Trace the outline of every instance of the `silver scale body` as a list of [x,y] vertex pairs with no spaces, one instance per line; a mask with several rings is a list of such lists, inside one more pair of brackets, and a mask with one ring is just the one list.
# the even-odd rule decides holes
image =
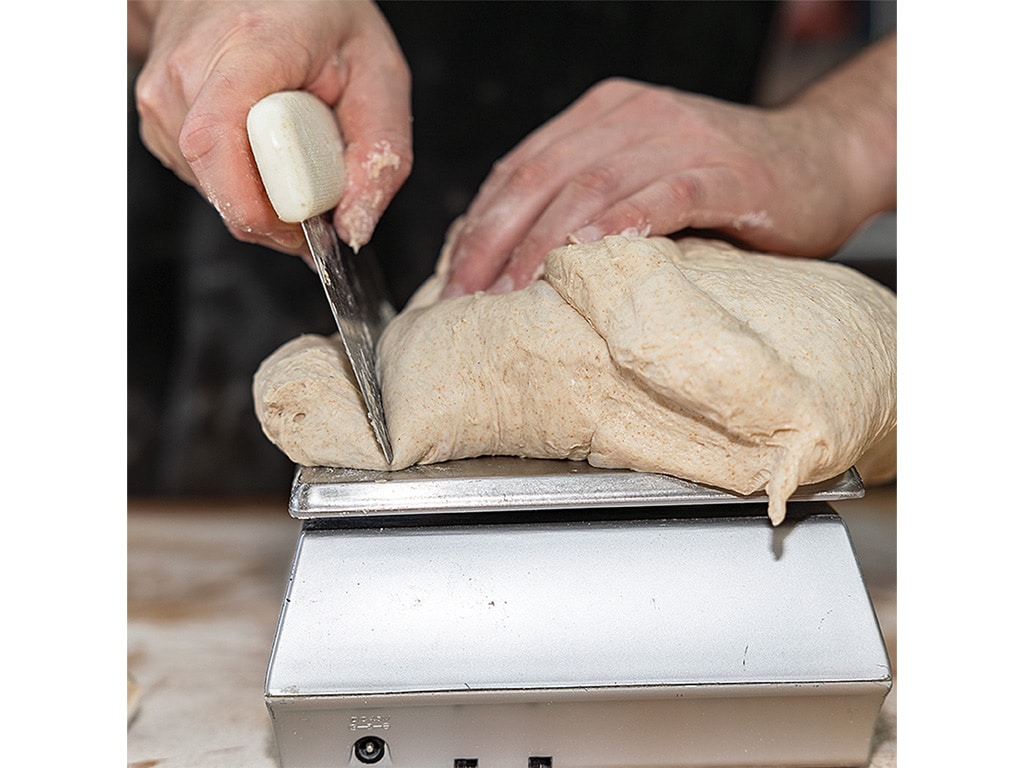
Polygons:
[[[296,474],[290,512],[303,521],[268,671],[265,695],[283,768],[373,765],[418,768],[576,768],[739,765],[858,765],[867,761],[875,719],[892,680],[884,645],[845,527],[826,502],[864,491],[846,475],[830,487],[802,491],[781,528],[770,527],[762,498],[743,498],[659,475],[593,469],[582,463],[495,458],[466,460],[387,473],[301,467]],[[282,221],[302,222],[343,337],[386,455],[379,396],[371,371],[374,337],[393,312],[369,293],[374,281],[359,279],[323,215],[338,205],[344,185],[343,145],[332,110],[308,92],[272,93],[252,107],[247,122],[250,143],[269,199]]]
[[485,457],[388,473],[326,468],[297,468],[289,512],[302,523],[264,690],[282,768],[376,765],[417,768],[652,768],[656,766],[847,766],[867,764],[877,715],[893,680],[886,650],[845,524],[827,502],[864,495],[853,469],[831,482],[801,488],[788,505],[787,521],[775,529],[768,520],[764,495],[745,497],[656,474],[594,469],[585,463]]

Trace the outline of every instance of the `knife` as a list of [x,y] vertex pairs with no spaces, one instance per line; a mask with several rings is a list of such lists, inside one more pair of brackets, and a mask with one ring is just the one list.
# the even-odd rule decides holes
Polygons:
[[393,451],[384,415],[375,346],[380,333],[394,314],[391,304],[381,297],[378,284],[366,269],[360,271],[352,250],[341,245],[329,216],[341,198],[345,181],[343,146],[334,114],[321,99],[305,91],[283,91],[264,97],[250,109],[247,119],[248,138],[264,188],[279,218],[286,222],[300,222],[366,407],[371,426],[388,464],[393,462]]

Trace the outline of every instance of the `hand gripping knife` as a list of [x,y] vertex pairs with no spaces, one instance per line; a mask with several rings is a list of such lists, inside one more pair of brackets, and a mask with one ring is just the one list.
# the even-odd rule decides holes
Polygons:
[[388,463],[393,462],[393,453],[384,415],[375,348],[380,332],[395,313],[390,304],[379,296],[378,287],[365,270],[361,275],[352,249],[341,246],[329,215],[340,201],[345,183],[343,146],[335,116],[328,106],[314,95],[303,91],[283,91],[264,97],[250,109],[247,120],[249,142],[267,195],[279,218],[286,222],[300,222],[364,402],[373,431]]

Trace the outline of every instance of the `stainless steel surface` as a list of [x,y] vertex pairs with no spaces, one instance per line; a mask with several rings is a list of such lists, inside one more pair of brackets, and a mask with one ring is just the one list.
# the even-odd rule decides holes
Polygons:
[[[610,507],[721,504],[726,503],[766,503],[768,497],[762,492],[746,496],[661,474],[597,468],[584,462],[503,457],[481,457],[413,467],[394,472],[325,467],[297,467],[288,508],[292,516],[299,519],[384,515],[412,515],[430,512],[477,512]],[[865,490],[855,470],[851,469],[830,481],[800,487],[790,501],[834,501],[862,497]]]
[[389,319],[386,315],[391,306],[384,300],[370,296],[374,286],[367,280],[361,279],[351,250],[340,246],[334,227],[322,214],[302,222],[302,227],[335,319],[345,349],[367,409],[373,431],[388,463],[393,462],[393,453],[383,408],[375,347],[376,340]]
[[552,756],[556,766],[853,765],[867,763],[876,716],[892,681],[887,653],[844,523],[824,504],[810,504],[807,514],[775,528],[763,517],[319,530],[303,527],[267,676],[266,693],[283,767],[347,763],[355,740],[369,734],[384,739],[390,766],[450,765],[459,757],[477,758],[482,766],[526,766],[529,755]]

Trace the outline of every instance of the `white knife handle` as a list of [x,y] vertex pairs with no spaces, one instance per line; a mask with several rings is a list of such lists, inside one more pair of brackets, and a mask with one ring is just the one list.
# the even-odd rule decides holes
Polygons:
[[342,143],[334,113],[322,100],[312,94],[302,91],[283,91],[264,97],[250,109],[247,120],[249,141],[265,190],[279,218],[286,222],[301,222],[333,209],[341,198],[345,181]]

